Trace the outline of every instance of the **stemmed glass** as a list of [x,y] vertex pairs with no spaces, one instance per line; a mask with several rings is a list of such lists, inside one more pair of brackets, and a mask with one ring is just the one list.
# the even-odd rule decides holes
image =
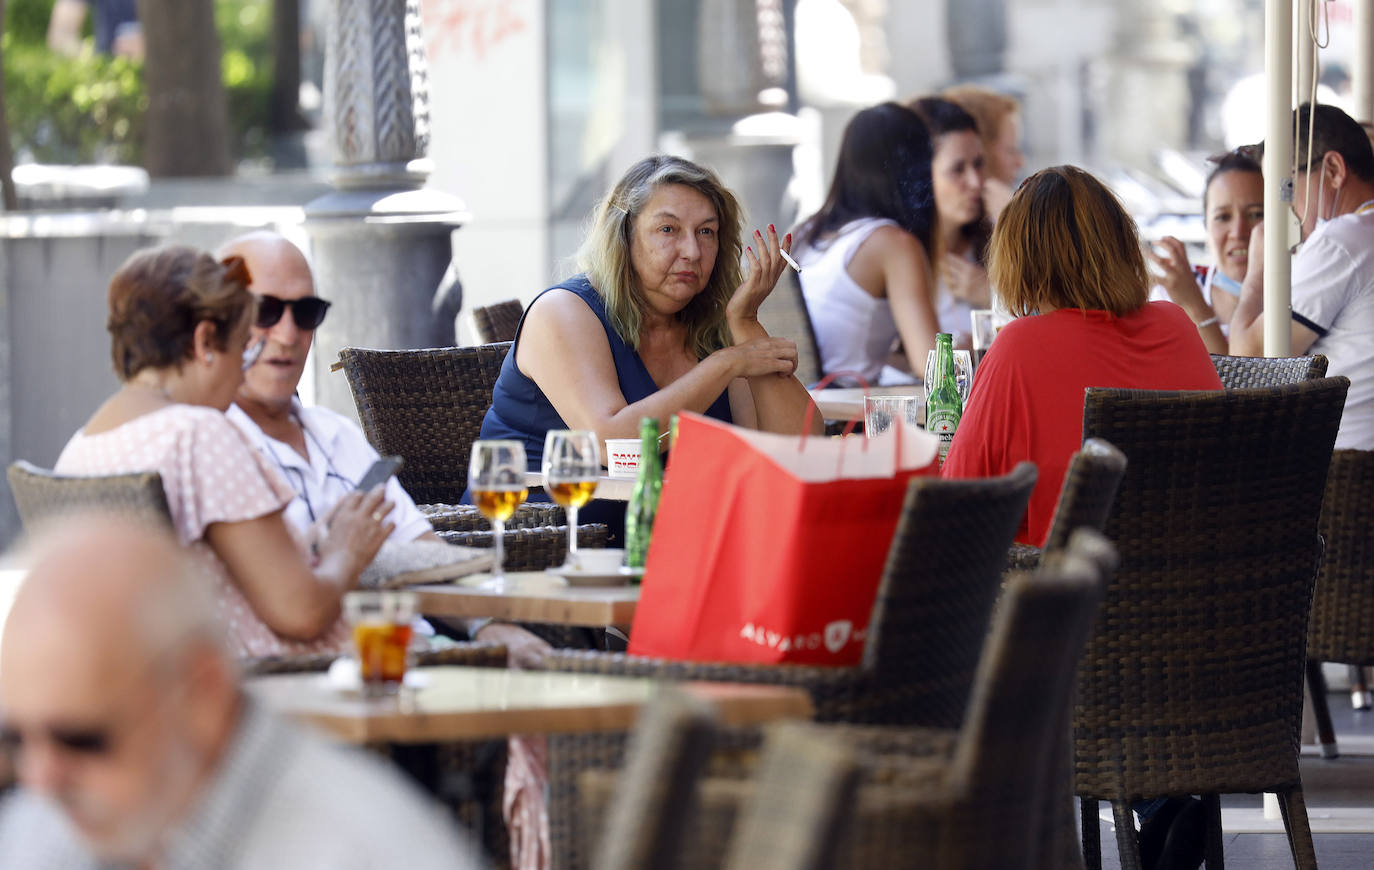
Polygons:
[[[969,350],[953,350],[956,383],[963,404],[967,404],[972,378],[972,356]],[[927,393],[935,388],[933,381],[935,377],[936,361],[936,351],[932,349],[928,352],[924,376],[924,383]]]
[[547,433],[543,450],[542,471],[545,479],[546,489],[553,501],[565,508],[568,520],[568,543],[567,554],[563,568],[577,570],[580,566],[577,555],[577,510],[590,500],[596,488],[601,468],[598,440],[594,432],[583,430],[552,430]]
[[504,589],[506,577],[503,570],[504,552],[504,525],[519,505],[525,501],[528,492],[522,479],[526,469],[525,449],[520,442],[511,440],[478,440],[473,443],[470,461],[468,483],[479,511],[492,523],[494,535],[494,564],[484,588]]

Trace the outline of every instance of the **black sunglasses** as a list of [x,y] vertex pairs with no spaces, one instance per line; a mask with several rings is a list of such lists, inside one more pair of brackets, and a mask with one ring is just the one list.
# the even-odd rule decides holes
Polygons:
[[258,328],[269,329],[278,323],[287,307],[291,309],[293,319],[298,328],[305,331],[313,330],[321,324],[331,303],[318,297],[311,296],[293,300],[284,300],[274,296],[265,294],[257,296],[257,311],[255,324]]
[[[50,741],[70,753],[94,757],[105,754],[109,751],[112,743],[108,730],[96,728],[87,730],[53,727],[45,730]],[[26,739],[19,730],[7,727],[0,727],[0,750],[16,757]]]

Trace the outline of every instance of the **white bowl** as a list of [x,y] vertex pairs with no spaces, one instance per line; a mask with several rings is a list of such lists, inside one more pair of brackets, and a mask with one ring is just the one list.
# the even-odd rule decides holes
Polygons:
[[639,464],[641,442],[638,438],[606,439],[606,451],[608,475],[614,478],[636,478]]

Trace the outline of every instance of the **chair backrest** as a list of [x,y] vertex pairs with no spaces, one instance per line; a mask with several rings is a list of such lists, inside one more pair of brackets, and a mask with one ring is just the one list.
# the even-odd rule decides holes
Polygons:
[[759,308],[758,319],[771,336],[790,339],[796,343],[798,351],[798,367],[795,374],[802,383],[809,386],[816,383],[825,374],[821,367],[817,341],[797,273],[790,268],[785,269],[776,286]]
[[1374,665],[1374,451],[1334,450],[1327,478],[1319,528],[1326,545],[1313,600],[1308,652],[1311,659],[1363,665]]
[[492,398],[492,391],[510,342],[470,347],[403,350],[386,350],[346,347],[338,355],[351,389],[364,433],[374,448],[384,455],[401,455],[405,461],[397,477],[410,496],[418,503],[457,503],[466,488],[470,452]]
[[107,510],[169,528],[172,520],[160,474],[156,472],[141,472],[102,476],[69,476],[56,473],[18,459],[8,467],[7,478],[23,525],[28,528],[63,513],[84,509]]
[[1045,797],[1054,793],[1053,784],[1067,777],[1069,758],[1061,749],[1077,663],[1089,633],[1106,580],[1115,565],[1115,551],[1103,536],[1091,529],[1080,529],[1033,574],[1014,574],[1007,580],[982,653],[965,723],[954,751],[949,781],[965,811],[952,813],[943,830],[940,867],[958,868],[1034,866],[1045,816],[1059,810]]
[[957,480],[923,476],[912,480],[890,548],[875,604],[864,654],[864,667],[873,673],[877,690],[870,693],[871,707],[859,721],[886,724],[913,724],[956,729],[961,724],[992,609],[999,590],[1006,557],[1038,475],[1033,464],[1023,461],[1007,475],[997,478]]
[[1296,754],[1274,750],[1297,745],[1309,610],[1320,546],[1317,527],[1323,489],[1349,382],[1342,376],[1261,389],[1182,392],[1088,389],[1085,401],[1083,435],[1107,439],[1127,456],[1128,464],[1105,530],[1119,552],[1120,565],[1106,592],[1099,620],[1080,663],[1075,721],[1076,789],[1081,796],[1115,797],[1215,792],[1220,779],[1233,791],[1260,791],[1297,776]]
[[1212,360],[1224,387],[1228,389],[1268,387],[1321,378],[1326,375],[1329,360],[1321,354],[1286,358],[1241,357],[1218,354],[1211,354]]
[[473,323],[477,339],[483,343],[507,342],[515,340],[517,328],[524,311],[522,303],[516,299],[510,299],[487,306],[473,307],[472,312]]
[[1100,532],[1104,527],[1126,467],[1126,457],[1109,442],[1096,438],[1089,438],[1070,460],[1052,522],[1043,548],[1045,552],[1057,551],[1066,546],[1071,535],[1077,528],[1089,528]]
[[697,782],[708,761],[715,727],[715,711],[709,704],[678,690],[665,689],[640,717],[631,736],[625,764],[607,818],[596,858],[590,866],[606,870],[637,870],[641,868],[671,868],[680,866],[683,840],[692,818]]
[[798,723],[782,723],[770,730],[753,793],[734,832],[724,866],[730,870],[825,870],[845,864],[838,852],[844,830],[854,808],[859,772],[854,750],[837,740],[827,739],[822,728]]

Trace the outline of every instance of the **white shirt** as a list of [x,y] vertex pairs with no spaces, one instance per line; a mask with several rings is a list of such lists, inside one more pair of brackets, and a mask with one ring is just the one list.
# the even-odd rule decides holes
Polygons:
[[1292,317],[1319,335],[1307,353],[1326,355],[1329,361],[1328,376],[1346,375],[1351,381],[1335,448],[1374,449],[1374,211],[1343,215],[1319,225],[1298,251],[1291,266]]
[[[167,837],[157,866],[163,870],[252,870],[275,867],[305,870],[374,870],[399,866],[414,870],[472,870],[486,866],[482,857],[461,838],[444,811],[384,762],[361,751],[328,743],[293,726],[248,702],[234,738],[211,779],[183,821]],[[0,804],[0,867],[39,870],[102,870],[110,866],[94,860],[55,803],[20,788]]]
[[[225,414],[281,474],[297,494],[284,512],[285,521],[303,534],[318,520],[326,516],[335,503],[354,488],[379,455],[356,424],[336,412],[319,406],[304,408],[297,398],[292,398],[292,411],[304,428],[309,462],[289,445],[266,435],[248,415],[235,404]],[[387,481],[386,497],[395,506],[390,518],[396,527],[388,540],[396,542],[410,541],[433,528],[394,476]]]
[[898,226],[894,220],[867,217],[847,224],[820,249],[806,247],[796,255],[802,267],[800,282],[818,345],[821,367],[824,372],[857,371],[871,384],[877,384],[898,336],[888,299],[875,297],[856,283],[846,270],[858,249],[873,232],[884,225]]

